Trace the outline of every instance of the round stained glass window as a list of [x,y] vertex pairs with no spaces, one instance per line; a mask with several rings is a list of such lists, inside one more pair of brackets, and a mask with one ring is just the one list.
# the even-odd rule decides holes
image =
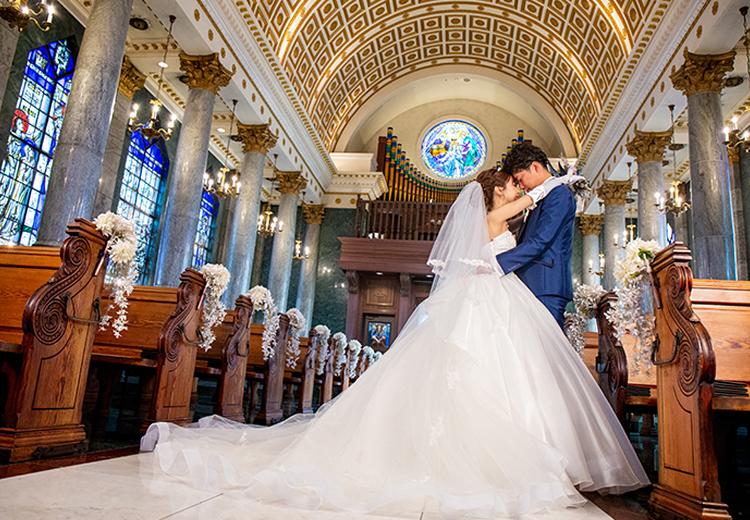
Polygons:
[[473,124],[460,120],[447,120],[435,125],[427,132],[421,144],[422,159],[429,170],[435,175],[443,179],[458,180],[468,177],[478,172],[486,160],[487,152],[487,142],[481,131]]

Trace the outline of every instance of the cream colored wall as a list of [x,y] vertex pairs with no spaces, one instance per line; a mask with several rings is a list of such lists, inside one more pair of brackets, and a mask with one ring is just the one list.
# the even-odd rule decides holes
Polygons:
[[560,146],[555,142],[552,146],[517,116],[496,106],[479,101],[459,99],[426,104],[412,108],[400,114],[369,136],[358,136],[362,141],[351,145],[361,147],[360,151],[377,153],[378,137],[386,134],[388,126],[392,127],[409,158],[424,172],[428,171],[419,155],[421,139],[431,126],[446,119],[464,119],[474,124],[483,131],[487,140],[488,148],[486,167],[495,164],[515,136],[518,129],[524,129],[526,139],[531,139],[552,157],[560,155]]

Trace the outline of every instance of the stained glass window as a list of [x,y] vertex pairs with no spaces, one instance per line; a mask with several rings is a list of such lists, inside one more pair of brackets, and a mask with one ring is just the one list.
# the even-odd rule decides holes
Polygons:
[[193,250],[193,267],[200,268],[207,262],[212,243],[219,204],[217,199],[214,195],[204,191],[201,202],[198,228]]
[[28,54],[19,96],[12,119],[12,124],[7,145],[7,156],[0,166],[0,243],[31,245],[36,239],[54,154],[72,81],[75,62],[70,41],[60,40],[32,50]]
[[138,245],[136,253],[136,263],[140,274],[139,283],[146,284],[152,271],[156,247],[156,234],[168,169],[168,160],[162,139],[151,142],[139,132],[132,132],[120,189],[117,213],[131,220],[134,224],[138,238]]
[[423,161],[429,170],[438,177],[444,179],[459,180],[477,173],[484,163],[487,155],[487,142],[481,131],[473,124],[460,120],[446,120],[432,127],[424,137],[421,146],[421,153]]

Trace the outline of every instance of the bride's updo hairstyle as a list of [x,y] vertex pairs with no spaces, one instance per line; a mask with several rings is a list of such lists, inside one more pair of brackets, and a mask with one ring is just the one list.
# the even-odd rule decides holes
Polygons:
[[487,211],[493,210],[493,195],[495,187],[499,186],[504,188],[508,181],[512,180],[512,176],[499,170],[496,168],[490,168],[479,173],[475,180],[479,183],[483,191],[485,204]]

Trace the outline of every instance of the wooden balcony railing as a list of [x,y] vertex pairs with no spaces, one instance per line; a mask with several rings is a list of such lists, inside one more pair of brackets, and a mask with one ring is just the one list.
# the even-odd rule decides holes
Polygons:
[[356,222],[356,236],[365,238],[434,241],[451,205],[450,203],[438,203],[376,200],[372,201],[359,200],[357,205]]

